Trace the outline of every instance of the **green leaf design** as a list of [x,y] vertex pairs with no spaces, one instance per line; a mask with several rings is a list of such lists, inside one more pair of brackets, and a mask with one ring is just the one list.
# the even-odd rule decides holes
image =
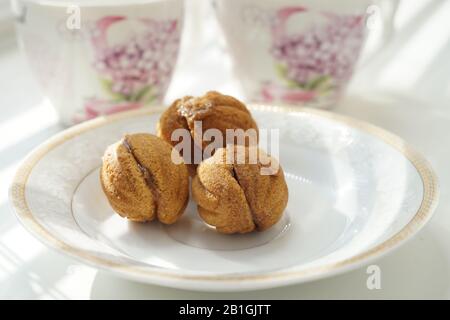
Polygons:
[[153,101],[156,97],[156,96],[153,91],[154,91],[152,87],[149,84],[148,86],[141,88],[137,93],[132,96],[132,101],[139,102],[145,104],[147,104]]
[[111,92],[112,83],[113,82],[107,79],[100,79],[100,83],[101,83],[103,89],[109,93],[110,92]]
[[131,95],[130,100],[136,102],[137,102],[141,101],[144,96],[150,91],[151,87],[150,86],[146,86],[142,88],[135,93]]
[[311,90],[315,90],[319,88],[325,84],[328,81],[329,77],[330,76],[325,75],[321,75],[310,81],[306,84],[306,88]]
[[111,80],[107,79],[100,79],[100,82],[102,87],[110,96],[114,98],[115,101],[119,102],[124,101],[128,101],[127,96],[123,95],[124,94],[117,93],[112,90],[113,83]]
[[149,104],[155,100],[156,99],[156,95],[150,94],[152,95],[147,95],[147,96],[144,100],[143,98],[143,103],[145,104]]
[[305,86],[302,84],[290,79],[289,78],[287,75],[287,66],[279,63],[275,65],[276,71],[279,77],[283,79],[285,81],[289,88],[296,88],[305,89]]
[[328,75],[321,75],[317,77],[306,83],[300,83],[290,79],[287,77],[288,70],[286,65],[279,63],[275,65],[278,76],[284,80],[289,88],[296,88],[311,91],[315,91],[321,94],[326,93],[334,88],[334,83],[333,85],[332,77]]
[[282,78],[286,78],[287,72],[287,67],[283,64],[277,63],[275,66],[276,71],[278,75]]

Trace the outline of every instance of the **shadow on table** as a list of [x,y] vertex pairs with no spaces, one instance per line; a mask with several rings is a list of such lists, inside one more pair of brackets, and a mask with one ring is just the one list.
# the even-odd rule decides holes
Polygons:
[[66,294],[59,289],[57,283],[66,277],[68,268],[72,265],[71,261],[60,258],[57,253],[43,250],[38,252],[36,256],[26,260],[20,257],[20,253],[14,251],[6,245],[0,243],[0,274],[7,276],[0,281],[0,296],[4,299],[34,299],[38,298],[55,299],[67,299]]
[[43,128],[31,136],[26,137],[20,141],[0,151],[0,169],[2,169],[15,163],[16,163],[22,159],[32,150],[37,146],[46,140],[50,137],[64,129],[62,125],[58,124],[54,124]]
[[93,282],[91,292],[91,299],[375,299],[379,298],[388,299],[404,299],[439,298],[449,291],[450,284],[445,281],[449,276],[449,265],[445,258],[444,250],[429,231],[424,230],[421,234],[390,255],[379,260],[377,264],[381,269],[381,290],[368,290],[366,286],[367,276],[365,267],[342,275],[310,283],[259,291],[230,293],[216,293],[196,292],[172,289],[124,280],[104,272],[98,272]]

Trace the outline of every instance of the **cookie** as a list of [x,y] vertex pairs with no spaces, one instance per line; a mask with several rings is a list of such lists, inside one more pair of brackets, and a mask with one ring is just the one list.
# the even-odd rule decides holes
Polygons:
[[[162,114],[157,127],[157,135],[174,146],[180,142],[172,140],[172,133],[177,129],[184,129],[190,133],[191,143],[191,156],[183,155],[185,160],[188,165],[191,175],[194,175],[198,163],[205,158],[202,156],[197,162],[194,158],[194,152],[195,148],[200,149],[200,155],[211,142],[203,139],[203,133],[209,129],[215,129],[219,130],[223,137],[223,141],[219,147],[226,147],[226,129],[242,129],[245,131],[249,129],[255,129],[255,140],[253,144],[257,145],[258,133],[258,127],[250,112],[244,104],[235,98],[213,91],[211,91],[200,97],[187,96],[173,102],[171,106]],[[194,131],[196,121],[201,123],[201,130]],[[252,144],[249,138],[242,143],[248,145]],[[238,144],[241,142],[237,140],[232,143]]]
[[[247,147],[243,146],[235,146],[234,151],[227,148],[218,149],[212,157],[203,161],[197,169],[197,173],[192,182],[192,190],[193,196],[198,205],[198,211],[200,216],[206,223],[215,227],[217,231],[226,234],[251,232],[255,230],[263,231],[269,228],[279,221],[288,202],[288,190],[283,171],[276,160],[254,146]],[[252,163],[250,154],[257,155],[257,160]],[[237,160],[239,152],[243,157],[241,163]]]
[[184,211],[189,199],[189,174],[183,161],[177,152],[172,153],[172,146],[156,136],[150,134],[140,133],[127,135],[119,141],[108,147],[103,157],[103,163],[100,174],[100,181],[105,194],[114,210],[121,216],[137,222],[144,222],[156,219],[165,224],[171,224],[177,221]]

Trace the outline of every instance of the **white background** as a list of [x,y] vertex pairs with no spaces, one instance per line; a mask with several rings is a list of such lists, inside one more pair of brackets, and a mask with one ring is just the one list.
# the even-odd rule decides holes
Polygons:
[[[440,180],[441,200],[433,219],[418,236],[396,251],[377,262],[382,271],[382,289],[369,291],[366,286],[367,273],[364,268],[336,277],[307,284],[254,292],[218,294],[189,292],[131,282],[78,263],[44,247],[19,225],[8,204],[7,189],[18,163],[31,150],[53,134],[63,129],[58,123],[51,107],[43,98],[29,72],[26,62],[18,50],[10,26],[4,22],[2,10],[5,0],[0,0],[0,31],[4,30],[0,45],[0,150],[0,298],[63,299],[145,298],[182,299],[248,298],[450,298],[450,52],[450,1],[444,0],[401,1],[394,23],[394,34],[378,51],[368,50],[348,91],[334,111],[372,122],[399,135],[424,154],[432,164]],[[213,89],[241,97],[242,93],[230,70],[231,66],[224,43],[206,0],[191,0],[188,7],[189,13],[182,50],[175,76],[167,97],[168,101],[185,94],[202,94],[205,90]],[[376,39],[380,30],[374,29],[371,38]],[[200,22],[209,25],[202,28]]]

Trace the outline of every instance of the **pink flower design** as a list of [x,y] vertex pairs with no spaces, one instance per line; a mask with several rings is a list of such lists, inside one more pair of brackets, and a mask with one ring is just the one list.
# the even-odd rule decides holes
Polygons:
[[354,63],[358,57],[364,39],[364,15],[340,15],[324,12],[318,13],[325,19],[325,23],[317,23],[310,26],[310,28],[301,33],[289,34],[286,29],[287,20],[294,14],[303,14],[309,11],[302,7],[289,7],[278,10],[272,29],[272,35],[273,41],[271,49],[272,56],[277,60],[276,68],[279,75],[285,82],[287,86],[284,90],[290,93],[281,94],[282,87],[272,85],[263,87],[261,95],[267,98],[269,90],[279,99],[286,102],[305,102],[333,92],[338,92],[352,75]]
[[125,43],[113,46],[109,46],[107,42],[107,32],[111,25],[127,19],[121,16],[108,16],[98,21],[91,41],[96,49],[96,59],[94,66],[107,82],[113,94],[122,96],[126,100],[139,100],[137,95],[142,94],[141,90],[148,87],[152,88],[156,97],[163,94],[168,84],[177,56],[180,36],[177,20],[158,21],[147,19],[139,19],[138,21],[146,26],[146,31],[141,34],[137,34]]
[[126,41],[111,46],[108,41],[108,32],[111,27],[128,19],[124,16],[107,16],[96,21],[90,33],[92,45],[94,49],[94,59],[93,66],[100,76],[100,80],[105,91],[112,99],[106,99],[92,98],[87,101],[85,107],[86,118],[136,108],[145,104],[162,98],[169,84],[178,53],[180,34],[179,22],[175,20],[156,20],[144,18],[133,20],[145,28],[143,32],[136,32]]
[[262,87],[261,94],[263,101],[268,102],[274,102],[278,100],[288,103],[293,103],[291,104],[302,102],[307,102],[312,100],[317,97],[315,91],[310,91],[299,89],[295,89],[286,90],[282,87],[271,84],[269,84]]

